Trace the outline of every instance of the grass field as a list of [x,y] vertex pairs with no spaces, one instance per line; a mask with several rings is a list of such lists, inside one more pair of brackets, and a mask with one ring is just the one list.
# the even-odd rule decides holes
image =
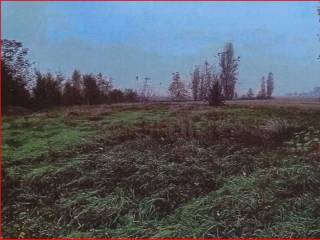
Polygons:
[[182,103],[127,104],[73,107],[15,117],[9,116],[3,118],[3,230],[5,238],[62,237],[253,237],[320,237],[320,103],[285,104],[278,101],[262,102],[238,101],[215,109],[204,104]]

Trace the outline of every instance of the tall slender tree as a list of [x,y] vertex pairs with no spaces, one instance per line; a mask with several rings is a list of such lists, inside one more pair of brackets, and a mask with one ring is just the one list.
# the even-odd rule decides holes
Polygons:
[[200,100],[199,99],[199,92],[200,76],[200,70],[198,66],[196,66],[192,75],[192,84],[191,89],[192,87],[192,93],[194,101]]
[[249,88],[248,92],[247,93],[247,98],[250,99],[254,98],[254,94],[252,88]]
[[227,43],[224,48],[224,51],[221,53],[219,53],[220,60],[219,63],[221,69],[220,78],[221,84],[222,86],[225,99],[229,100],[233,98],[234,97],[236,81],[238,80],[238,71],[240,58],[238,56],[236,59],[234,52],[234,48],[232,43]]
[[73,87],[74,87],[78,90],[81,91],[82,85],[82,75],[80,71],[76,69],[75,69],[72,75],[72,79],[71,79]]
[[91,105],[100,103],[100,93],[95,76],[92,74],[87,74],[83,76],[84,91],[84,95],[85,103]]
[[260,90],[258,96],[256,96],[260,99],[265,99],[267,96],[266,88],[266,84],[265,77],[262,77],[261,82]]
[[269,71],[266,83],[266,96],[267,98],[271,98],[273,93],[274,87],[274,79],[273,74],[274,73],[270,72]]
[[212,85],[212,79],[213,81],[212,72],[212,68],[208,62],[209,61],[205,61],[204,68],[204,89],[205,93],[204,91],[205,99],[203,100],[207,100],[209,93],[209,91]]
[[199,88],[198,93],[198,99],[203,101],[208,100],[209,90],[211,87],[213,79],[212,68],[212,66],[207,62],[209,61],[205,61],[202,70],[200,74]]
[[198,93],[198,99],[202,101],[205,100],[206,96],[205,81],[205,76],[204,71],[201,71],[200,76],[199,88]]

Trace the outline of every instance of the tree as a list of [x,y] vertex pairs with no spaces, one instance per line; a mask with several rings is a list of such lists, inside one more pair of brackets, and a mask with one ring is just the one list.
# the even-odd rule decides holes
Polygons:
[[269,72],[267,79],[266,86],[267,84],[266,96],[267,98],[271,98],[272,96],[272,95],[274,88],[274,82],[273,73],[271,72]]
[[111,103],[115,103],[124,101],[124,95],[122,91],[118,89],[113,89],[108,95],[109,102]]
[[204,100],[207,100],[208,98],[209,93],[212,83],[212,68],[208,62],[206,61],[205,60],[204,69]]
[[84,95],[84,100],[86,104],[91,105],[100,103],[100,93],[95,76],[92,74],[85,74],[87,75],[83,75],[83,83],[84,87],[83,91]]
[[196,66],[194,71],[192,75],[192,84],[191,89],[192,87],[192,93],[194,101],[197,101],[199,98],[199,92],[200,76],[200,71],[198,66]]
[[28,49],[23,47],[22,43],[14,40],[6,40],[1,40],[2,49],[1,47],[2,64],[1,73],[2,79],[1,83],[2,91],[2,112],[6,113],[8,106],[28,106],[30,98],[29,92],[27,88],[27,84],[31,81],[31,77],[30,70],[31,65],[27,59]]
[[33,90],[34,99],[34,104],[39,107],[47,107],[58,106],[60,105],[62,101],[61,87],[61,83],[63,80],[60,75],[59,79],[55,78],[53,74],[49,72],[45,74],[41,74],[38,70],[36,73],[36,85]]
[[112,80],[111,78],[109,79],[106,77],[101,74],[103,73],[99,73],[96,77],[97,81],[97,84],[102,97],[105,98],[111,90],[112,88]]
[[221,69],[220,78],[223,91],[225,98],[225,99],[229,100],[233,98],[234,97],[235,87],[237,79],[239,64],[240,58],[235,58],[233,44],[231,43],[227,43],[224,48],[223,52],[219,54],[220,58],[219,64]]
[[63,92],[62,99],[63,105],[68,106],[74,105],[74,97],[73,93],[74,93],[73,89],[74,89],[70,82],[67,82],[64,87]]
[[139,98],[139,97],[137,93],[137,92],[132,89],[125,89],[124,94],[124,99],[122,99],[126,102],[138,102]]
[[81,93],[78,88],[73,85],[71,80],[70,82],[70,80],[65,83],[63,91],[62,100],[63,104],[67,106],[75,105],[79,105],[83,103],[83,99],[82,98]]
[[259,93],[257,97],[257,98],[261,99],[265,99],[267,96],[266,88],[266,84],[265,77],[262,77],[261,81],[261,85]]
[[249,88],[247,95],[248,100],[249,99],[253,99],[254,98],[254,94],[252,88]]
[[213,76],[212,72],[212,68],[208,62],[206,60],[203,67],[203,69],[200,75],[199,92],[199,97],[198,95],[199,100],[207,100],[208,98],[209,90],[212,84]]
[[82,75],[80,71],[76,69],[75,69],[72,75],[71,82],[72,82],[72,86],[76,88],[79,92],[81,92],[82,84]]
[[208,101],[209,99],[209,105],[212,106],[218,106],[222,105],[224,101],[224,97],[222,91],[222,87],[219,82],[220,81],[215,80],[212,85],[212,86],[209,90]]
[[198,92],[198,99],[203,101],[203,99],[204,101],[206,97],[205,82],[205,75],[203,71],[202,71],[200,75],[199,89]]
[[168,89],[170,95],[173,99],[178,100],[183,100],[187,98],[187,94],[188,94],[184,84],[181,80],[179,72],[177,72],[172,74],[172,81]]

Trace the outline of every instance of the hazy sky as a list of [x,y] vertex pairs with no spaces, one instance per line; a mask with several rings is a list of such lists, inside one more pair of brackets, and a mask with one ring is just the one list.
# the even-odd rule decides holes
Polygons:
[[270,71],[274,72],[276,83],[276,94],[297,91],[307,91],[320,84],[320,61],[316,59],[320,52],[320,43],[317,36],[320,31],[320,25],[316,10],[319,3],[313,2],[290,3],[286,2],[258,2],[252,3],[244,2],[238,3],[232,2],[165,3],[148,2],[124,3],[99,2],[93,3],[88,2],[24,3],[8,3],[2,3],[2,37],[23,42],[25,47],[29,47],[31,60],[36,62],[35,66],[42,70],[61,71],[69,75],[76,67],[83,72],[102,73],[113,77],[115,87],[136,87],[135,75],[151,77],[154,88],[159,88],[162,81],[162,92],[167,88],[172,72],[179,71],[185,80],[189,80],[194,65],[201,64],[207,59],[211,63],[217,63],[216,53],[220,51],[226,42],[230,41],[234,43],[236,54],[241,57],[238,90],[245,93],[249,87],[258,89],[261,77]]

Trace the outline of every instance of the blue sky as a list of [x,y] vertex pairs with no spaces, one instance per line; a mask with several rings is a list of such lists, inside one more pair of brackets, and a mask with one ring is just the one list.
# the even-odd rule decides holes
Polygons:
[[220,52],[226,42],[232,41],[237,55],[241,57],[238,88],[240,93],[246,92],[248,88],[258,89],[261,77],[271,71],[275,74],[276,94],[298,91],[307,91],[320,84],[320,61],[316,59],[320,52],[320,43],[317,35],[320,31],[320,25],[316,10],[319,3],[315,2],[290,3],[286,2],[238,2],[171,2],[138,2],[134,3],[96,2],[63,2],[49,3],[7,2],[2,4],[2,38],[20,40],[30,49],[30,58],[40,70],[62,71],[68,75],[76,68],[84,72],[102,73],[113,77],[115,87],[137,87],[135,75],[151,77],[153,87],[165,92],[170,81],[171,73],[179,71],[187,82],[195,65],[201,64],[206,60],[213,64],[217,64],[216,52]]

